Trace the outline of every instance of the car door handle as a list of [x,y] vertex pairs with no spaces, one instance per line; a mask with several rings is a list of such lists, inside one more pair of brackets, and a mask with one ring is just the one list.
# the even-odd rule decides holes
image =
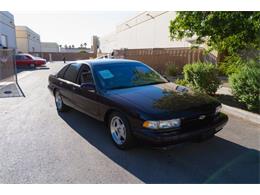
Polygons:
[[64,83],[61,81],[58,83],[61,85]]

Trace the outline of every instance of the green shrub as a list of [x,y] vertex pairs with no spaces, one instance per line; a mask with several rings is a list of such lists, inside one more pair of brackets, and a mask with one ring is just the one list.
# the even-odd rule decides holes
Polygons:
[[84,50],[82,50],[78,53],[88,53]]
[[259,65],[254,65],[254,66],[249,64],[249,65],[243,67],[237,72],[231,75],[229,79],[233,95],[241,102],[246,104],[248,109],[251,110],[255,110],[259,112],[260,106],[259,107],[260,101],[259,97],[260,83],[260,69]]
[[173,82],[176,83],[178,85],[184,86],[188,86],[189,83],[185,80],[183,79],[177,79]]
[[234,56],[230,56],[226,57],[224,61],[218,65],[220,66],[217,68],[219,69],[219,73],[222,75],[228,76],[234,73],[239,71],[244,64],[243,60],[238,56],[236,55]]
[[208,63],[203,63],[200,62],[192,64],[188,64],[184,66],[184,78],[194,90],[211,95],[215,94],[220,84],[220,81],[218,77],[218,71],[215,65]]
[[169,76],[176,76],[181,73],[181,71],[180,67],[174,64],[166,64],[166,67],[165,74]]

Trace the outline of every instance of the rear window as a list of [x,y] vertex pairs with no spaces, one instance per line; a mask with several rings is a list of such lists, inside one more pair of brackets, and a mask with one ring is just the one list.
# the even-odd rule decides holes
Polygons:
[[65,73],[64,78],[64,79],[72,82],[76,82],[76,79],[80,68],[80,64],[76,63],[72,63],[72,65],[71,63]]

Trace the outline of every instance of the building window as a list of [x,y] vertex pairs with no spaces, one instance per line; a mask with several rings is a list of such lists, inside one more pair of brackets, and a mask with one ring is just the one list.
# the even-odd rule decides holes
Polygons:
[[7,48],[8,47],[7,36],[2,34],[1,37],[1,43],[2,47],[6,47]]

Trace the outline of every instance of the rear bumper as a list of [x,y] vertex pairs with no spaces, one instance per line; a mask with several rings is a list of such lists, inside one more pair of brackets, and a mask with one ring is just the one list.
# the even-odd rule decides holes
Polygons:
[[158,132],[154,131],[155,130],[143,129],[135,130],[134,133],[135,136],[145,142],[153,145],[157,145],[161,146],[180,143],[183,142],[196,139],[197,138],[204,138],[209,137],[215,134],[219,131],[224,127],[228,120],[228,118],[226,114],[220,113],[219,117],[211,123],[205,126],[201,127],[187,128],[183,128],[176,130],[170,130],[163,132],[162,131]]
[[36,61],[35,64],[35,66],[42,66],[46,64],[46,61]]

